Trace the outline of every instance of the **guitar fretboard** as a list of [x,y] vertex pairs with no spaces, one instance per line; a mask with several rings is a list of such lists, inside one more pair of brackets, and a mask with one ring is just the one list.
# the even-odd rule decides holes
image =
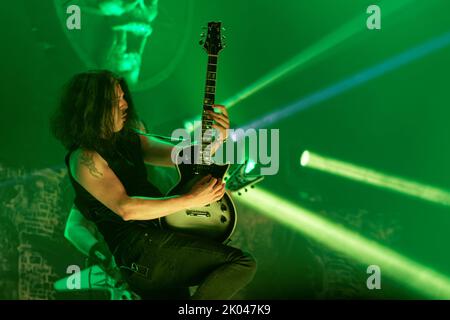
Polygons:
[[204,103],[205,106],[209,107],[213,104],[214,104],[215,97],[216,79],[217,67],[217,63],[218,57],[213,55],[208,55],[208,59],[207,72],[205,88]]
[[[203,111],[204,115],[207,110],[213,110],[212,106],[215,102],[216,84],[217,63],[218,59],[218,55],[208,55],[207,74],[206,76],[205,91],[203,102]],[[212,128],[212,120],[206,119],[205,116],[202,116],[202,145],[201,158],[203,164],[211,164],[211,151],[208,147],[212,141],[212,135],[209,133],[205,133],[207,130]]]

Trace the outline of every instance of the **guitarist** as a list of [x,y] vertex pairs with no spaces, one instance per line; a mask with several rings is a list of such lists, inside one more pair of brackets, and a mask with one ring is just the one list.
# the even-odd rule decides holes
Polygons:
[[[173,146],[139,133],[140,124],[125,80],[108,71],[92,71],[75,75],[65,88],[57,111],[52,120],[52,129],[55,136],[68,150],[65,158],[71,183],[75,192],[75,205],[87,220],[94,222],[107,244],[131,289],[144,298],[180,299],[177,293],[190,286],[199,286],[191,299],[229,299],[252,280],[256,269],[256,263],[253,257],[239,249],[207,239],[160,228],[158,218],[192,207],[203,206],[218,200],[225,194],[225,184],[208,175],[194,185],[188,193],[165,197],[146,178],[145,163],[162,166],[173,166],[171,155]],[[224,106],[214,105],[221,113],[211,112],[209,116],[222,139],[226,139],[229,126],[228,112]],[[217,150],[218,144],[212,149]]]

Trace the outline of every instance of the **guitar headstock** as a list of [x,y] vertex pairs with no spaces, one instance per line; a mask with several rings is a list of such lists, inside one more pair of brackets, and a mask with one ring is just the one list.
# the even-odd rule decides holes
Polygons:
[[209,22],[207,27],[203,27],[207,29],[207,30],[201,34],[201,38],[200,43],[204,48],[208,55],[218,55],[221,50],[225,47],[224,41],[225,37],[221,32],[225,30],[221,26],[221,22]]

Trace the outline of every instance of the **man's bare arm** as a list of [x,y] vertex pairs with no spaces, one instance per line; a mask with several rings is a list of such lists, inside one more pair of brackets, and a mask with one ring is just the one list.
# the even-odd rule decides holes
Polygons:
[[[72,154],[70,161],[72,174],[77,181],[94,197],[107,207],[125,220],[148,220],[158,218],[188,208],[205,204],[210,203],[221,198],[225,190],[223,185],[215,179],[211,178],[200,183],[187,194],[161,198],[139,197],[131,197],[127,195],[125,188],[103,158],[97,152],[82,150],[78,150]],[[91,161],[84,161],[89,158]]]
[[80,155],[80,161],[81,165],[85,166],[94,177],[102,178],[102,173],[98,171],[93,160],[93,153],[86,152],[82,152]]

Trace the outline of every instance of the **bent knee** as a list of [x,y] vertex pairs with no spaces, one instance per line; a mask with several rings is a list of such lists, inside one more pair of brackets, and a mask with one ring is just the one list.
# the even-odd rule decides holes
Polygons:
[[257,267],[257,262],[255,258],[249,253],[244,251],[238,250],[235,255],[233,261],[235,264],[239,265],[242,270],[248,273],[250,277],[253,277],[256,271]]
[[255,258],[251,254],[247,252],[243,252],[240,264],[244,267],[244,270],[241,270],[246,274],[247,282],[251,282],[253,279],[256,273],[257,269],[257,262]]
[[243,252],[242,255],[242,260],[246,266],[250,269],[255,270],[257,269],[257,262],[253,255],[247,252]]

